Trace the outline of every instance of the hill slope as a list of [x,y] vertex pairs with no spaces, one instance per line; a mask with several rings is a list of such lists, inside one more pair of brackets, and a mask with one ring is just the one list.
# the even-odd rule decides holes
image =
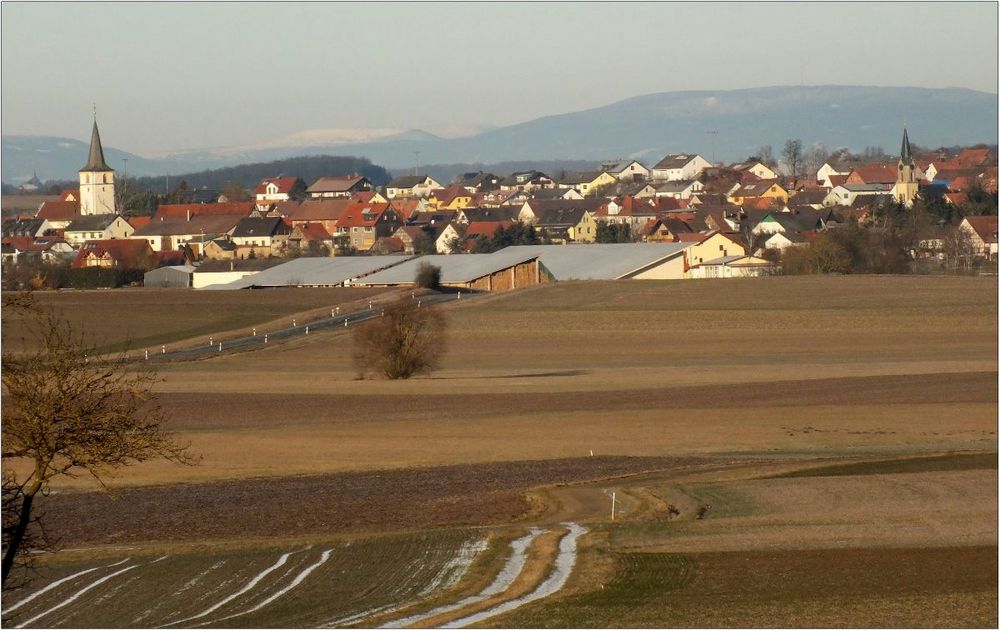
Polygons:
[[[330,154],[364,156],[395,171],[411,168],[417,151],[423,164],[490,163],[519,160],[597,160],[620,157],[634,157],[652,162],[668,152],[698,152],[710,158],[721,160],[738,160],[769,143],[777,149],[789,138],[800,138],[807,147],[821,142],[831,149],[844,146],[857,150],[878,144],[891,154],[897,149],[904,120],[915,144],[932,147],[997,141],[997,95],[958,88],[943,89],[843,86],[788,86],[735,90],[666,92],[631,98],[594,109],[545,117],[465,137],[448,139],[416,131],[361,143],[260,149],[247,152],[186,152],[158,160],[144,159],[107,148],[110,163],[117,168],[127,156],[129,172],[139,176],[185,172],[305,155]],[[85,143],[59,138],[8,136],[3,137],[3,181],[15,183],[26,179],[36,170],[42,179],[72,177],[86,159]]]

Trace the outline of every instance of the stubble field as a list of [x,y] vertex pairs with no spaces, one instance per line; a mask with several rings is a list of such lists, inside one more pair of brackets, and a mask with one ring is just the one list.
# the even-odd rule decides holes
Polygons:
[[[85,517],[65,533],[78,544],[191,544],[194,538],[259,546],[261,538],[282,536],[316,543],[334,532],[363,537],[377,531],[464,525],[587,522],[579,563],[563,592],[493,619],[496,625],[655,625],[995,625],[996,618],[997,289],[995,279],[868,276],[715,281],[563,283],[448,305],[450,327],[443,370],[411,381],[356,380],[349,333],[325,332],[241,355],[163,366],[160,396],[170,427],[190,441],[202,464],[182,468],[154,462],[131,468],[115,481],[127,503],[113,510],[81,480],[62,483],[49,504],[62,523]],[[609,493],[617,492],[620,511],[613,527],[608,521]],[[137,310],[130,318],[139,328],[163,316]],[[195,524],[190,537],[163,536],[184,526],[172,517]],[[879,588],[865,588],[861,575],[882,576]],[[331,516],[347,506],[354,515],[349,523]],[[967,568],[963,574],[942,571],[951,560]],[[374,494],[359,501],[363,477]],[[100,524],[118,512],[120,525]]]

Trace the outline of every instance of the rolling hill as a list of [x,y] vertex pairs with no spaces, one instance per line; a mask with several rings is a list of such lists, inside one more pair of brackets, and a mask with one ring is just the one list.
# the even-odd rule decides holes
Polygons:
[[[598,160],[630,156],[652,163],[669,152],[698,152],[711,159],[731,161],[744,158],[760,146],[771,144],[777,149],[789,138],[800,138],[807,147],[820,142],[831,149],[844,146],[858,151],[868,146],[883,146],[890,155],[896,150],[904,120],[914,143],[928,147],[997,142],[997,95],[960,88],[863,87],[859,86],[787,86],[736,90],[668,92],[635,97],[593,109],[549,116],[460,138],[442,138],[417,129],[361,142],[214,151],[189,151],[158,159],[149,159],[106,148],[110,164],[117,167],[128,157],[128,171],[136,176],[187,172],[307,155],[332,154],[363,157],[396,171],[412,168],[417,151],[422,164],[479,163],[530,160]],[[69,178],[86,161],[86,144],[62,138],[25,136],[2,136],[2,179],[10,184],[26,180],[36,171],[41,179]]]

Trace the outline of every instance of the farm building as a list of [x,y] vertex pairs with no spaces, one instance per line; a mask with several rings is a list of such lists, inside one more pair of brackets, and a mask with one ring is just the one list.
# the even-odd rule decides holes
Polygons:
[[211,286],[211,289],[227,290],[234,289],[284,287],[329,287],[344,286],[353,280],[382,270],[407,261],[410,257],[395,255],[379,256],[331,257],[302,257],[272,267],[250,277],[244,277],[222,285]]
[[184,265],[180,266],[167,266],[154,269],[144,274],[144,287],[181,288],[191,288],[193,280],[193,274],[195,267],[191,265]]
[[626,243],[618,244],[538,245],[512,246],[496,252],[494,256],[505,253],[513,255],[537,256],[543,267],[550,272],[554,280],[627,279],[684,279],[687,270],[686,251],[692,243]]
[[752,277],[777,274],[779,268],[777,264],[762,258],[746,255],[730,255],[707,261],[691,269],[690,278],[707,278]]
[[551,281],[551,277],[540,264],[537,254],[512,252],[508,248],[492,254],[444,255],[430,255],[411,259],[404,263],[352,282],[356,286],[414,286],[419,266],[425,263],[441,268],[441,286],[482,291],[505,291]]
[[214,261],[205,261],[192,273],[192,288],[201,289],[209,287],[218,288],[211,285],[226,284],[245,277],[256,274],[276,264],[272,259],[250,259],[246,260]]

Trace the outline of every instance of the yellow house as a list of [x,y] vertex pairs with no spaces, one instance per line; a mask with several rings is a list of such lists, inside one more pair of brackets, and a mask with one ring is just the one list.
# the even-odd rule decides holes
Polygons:
[[762,180],[741,186],[728,197],[729,202],[736,205],[743,205],[746,199],[755,198],[771,198],[780,200],[783,203],[787,203],[789,198],[788,192],[775,180]]
[[472,206],[473,194],[463,187],[459,186],[450,186],[450,187],[433,191],[428,198],[427,205],[430,210],[450,210],[457,211]]
[[591,212],[585,211],[577,224],[568,229],[568,233],[569,239],[574,242],[595,242],[596,238],[598,224]]
[[741,244],[719,232],[715,232],[706,238],[691,245],[687,251],[689,264],[695,266],[721,257],[732,256],[746,256],[746,248]]
[[611,186],[617,183],[617,179],[606,172],[602,171],[595,177],[589,181],[584,181],[580,183],[580,193],[585,197],[593,195],[596,191],[608,186]]

